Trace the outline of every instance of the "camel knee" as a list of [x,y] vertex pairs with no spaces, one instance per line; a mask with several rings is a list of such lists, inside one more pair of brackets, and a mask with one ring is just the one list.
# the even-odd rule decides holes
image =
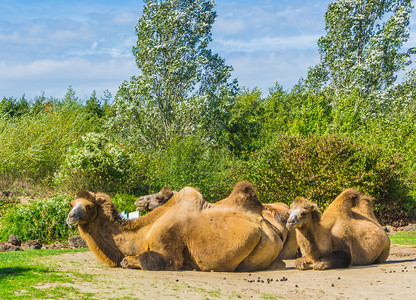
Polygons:
[[286,263],[282,260],[279,258],[278,258],[272,262],[269,266],[268,268],[267,266],[267,270],[278,270],[285,269],[286,267]]
[[135,256],[130,256],[126,257],[122,260],[121,265],[123,268],[138,269],[149,270],[153,271],[166,270],[171,270],[173,265],[170,260],[166,259],[161,253],[154,251],[149,250]]
[[313,264],[313,269],[316,270],[334,269],[337,268],[346,268],[350,266],[351,264],[351,255],[348,253],[344,251],[334,251],[322,257]]
[[169,269],[169,264],[168,262],[163,255],[158,252],[153,251],[149,250],[142,253],[137,256],[140,262],[142,269],[147,270],[157,271],[160,270],[165,270]]
[[382,252],[377,259],[376,259],[374,263],[384,263],[387,259],[389,255],[390,251],[390,244],[389,242],[388,246],[385,247]]

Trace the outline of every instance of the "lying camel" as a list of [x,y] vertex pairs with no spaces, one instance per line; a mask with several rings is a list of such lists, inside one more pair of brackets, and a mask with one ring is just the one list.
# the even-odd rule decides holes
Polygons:
[[186,187],[177,193],[166,203],[140,218],[131,220],[122,220],[116,208],[107,195],[101,193],[95,194],[82,190],[71,203],[71,210],[67,218],[67,224],[78,227],[81,235],[86,241],[89,247],[101,261],[111,266],[120,266],[124,268],[138,268],[150,270],[178,270],[182,268],[210,271],[253,271],[285,265],[277,258],[283,245],[280,234],[277,229],[262,217],[262,205],[258,200],[254,187],[247,182],[237,184],[230,196],[222,201],[222,206],[214,205],[204,200],[201,194],[193,188]]
[[177,192],[175,191],[169,187],[164,187],[157,193],[153,194],[139,197],[134,203],[137,207],[136,211],[137,210],[142,210],[151,211],[157,207],[158,207],[164,204]]
[[295,260],[295,267],[301,270],[314,269],[318,270],[347,267],[351,265],[366,265],[376,263],[382,263],[386,261],[390,250],[390,239],[374,217],[371,198],[363,195],[353,189],[347,189],[342,193],[330,204],[321,217],[316,205],[300,197],[296,198],[290,206],[290,215],[286,227],[291,228],[296,228],[297,239],[303,256]]
[[[279,258],[284,259],[297,258],[298,248],[296,237],[296,233],[294,229],[290,230],[286,229],[286,224],[288,217],[289,206],[283,203],[276,202],[274,203],[269,203],[263,204],[262,216],[274,226],[281,234],[284,245],[279,255]],[[139,197],[134,203],[137,207],[137,210],[143,210],[150,211],[166,203],[177,192],[169,187],[164,187],[157,193]],[[217,205],[221,205],[223,200],[214,203]]]

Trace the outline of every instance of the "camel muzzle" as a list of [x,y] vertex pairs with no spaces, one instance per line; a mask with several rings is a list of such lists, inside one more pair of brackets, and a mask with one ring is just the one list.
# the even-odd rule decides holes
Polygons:
[[289,229],[289,230],[294,228],[298,223],[299,222],[298,219],[289,219],[286,224],[287,229]]
[[78,225],[79,219],[79,218],[76,213],[75,211],[74,213],[74,209],[70,211],[67,217],[66,222],[69,226],[74,226]]

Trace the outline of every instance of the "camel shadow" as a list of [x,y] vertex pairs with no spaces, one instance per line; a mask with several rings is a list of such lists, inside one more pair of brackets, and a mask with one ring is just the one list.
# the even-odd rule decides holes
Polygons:
[[414,259],[410,259],[394,260],[389,260],[383,263],[386,264],[390,264],[401,263],[412,262],[416,262],[416,258]]
[[[5,268],[0,268],[0,281],[6,277],[11,276],[21,276],[27,273],[32,272],[37,269],[32,268],[18,267],[7,267]],[[41,271],[44,272],[51,272],[49,271]]]
[[[387,264],[387,265],[398,264],[403,263],[416,262],[416,258],[414,259],[408,259],[392,260],[388,260],[381,264],[374,264],[359,266],[351,266],[347,268],[343,268],[335,269],[336,270],[341,270],[356,269],[360,269],[377,268]],[[289,266],[291,267],[287,267],[283,270],[295,270],[297,269],[293,266]]]

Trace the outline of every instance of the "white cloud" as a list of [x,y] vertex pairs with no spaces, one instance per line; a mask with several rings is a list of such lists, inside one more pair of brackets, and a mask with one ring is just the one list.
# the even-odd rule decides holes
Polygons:
[[92,62],[86,59],[80,58],[73,58],[64,60],[40,60],[25,64],[17,64],[10,65],[0,61],[0,89],[3,93],[2,96],[10,97],[12,96],[16,97],[25,94],[29,100],[45,91],[46,96],[63,97],[68,87],[72,86],[79,96],[83,97],[91,94],[93,90],[102,91],[107,89],[114,95],[117,91],[120,84],[139,72],[133,59],[114,59],[103,62]]
[[256,38],[249,40],[234,40],[230,39],[226,40],[222,39],[215,40],[215,47],[223,51],[233,52],[234,51],[250,52],[263,51],[275,51],[279,50],[300,49],[313,49],[317,48],[317,42],[320,36],[321,35],[303,35],[305,36],[273,37],[266,36],[264,37]]
[[261,89],[264,94],[267,94],[269,88],[273,87],[276,82],[282,84],[285,89],[291,88],[302,77],[306,76],[308,68],[318,63],[319,57],[316,51],[288,51],[286,52],[268,52],[246,53],[239,55],[235,55],[227,59],[227,63],[232,65],[234,69],[233,75],[237,74],[240,85],[252,88],[257,87]]

